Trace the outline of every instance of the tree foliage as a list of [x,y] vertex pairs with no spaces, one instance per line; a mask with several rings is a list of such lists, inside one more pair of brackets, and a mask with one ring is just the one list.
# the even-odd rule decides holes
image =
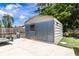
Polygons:
[[14,23],[14,21],[13,17],[7,14],[6,14],[2,17],[2,21],[5,28],[11,28],[13,23]]
[[2,23],[0,19],[0,29],[2,27]]
[[[40,14],[43,15],[51,15],[58,19],[61,23],[62,22],[64,29],[65,32],[68,28],[74,29],[75,28],[79,28],[79,4],[73,4],[75,3],[71,4],[70,3],[64,4],[66,3],[62,4],[61,3],[59,4],[51,4],[47,6],[47,7],[42,9]],[[38,7],[40,5],[41,7],[46,5],[44,4],[41,5],[39,3]]]

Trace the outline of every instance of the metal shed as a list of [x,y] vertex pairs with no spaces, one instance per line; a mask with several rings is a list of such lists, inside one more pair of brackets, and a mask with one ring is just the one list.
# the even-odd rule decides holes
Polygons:
[[25,24],[26,37],[30,39],[33,39],[46,42],[51,43],[53,43],[58,44],[58,43],[63,37],[63,30],[61,29],[63,29],[62,25],[58,20],[51,16],[46,16],[48,15],[44,16],[40,15],[41,16],[35,16],[28,20]]

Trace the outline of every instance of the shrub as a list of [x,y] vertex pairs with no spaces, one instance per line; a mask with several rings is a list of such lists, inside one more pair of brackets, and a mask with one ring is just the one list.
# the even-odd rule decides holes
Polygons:
[[79,32],[66,32],[65,31],[64,36],[69,37],[79,37]]
[[65,31],[64,36],[68,37],[72,37],[74,33],[75,32],[66,32]]
[[66,32],[65,31],[64,36],[68,37],[70,35],[68,34],[70,33]]

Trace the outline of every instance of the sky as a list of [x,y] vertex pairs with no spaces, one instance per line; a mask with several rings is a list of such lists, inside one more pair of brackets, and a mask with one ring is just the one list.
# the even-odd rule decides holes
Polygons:
[[13,26],[18,26],[23,25],[25,21],[26,21],[30,18],[39,14],[40,13],[33,12],[39,9],[38,8],[37,4],[31,3],[0,3],[0,20],[2,20],[2,16],[5,14],[9,14],[9,15],[13,16],[14,20],[14,22]]

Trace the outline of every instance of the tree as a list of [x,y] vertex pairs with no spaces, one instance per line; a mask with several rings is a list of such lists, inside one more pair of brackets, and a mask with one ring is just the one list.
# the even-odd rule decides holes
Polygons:
[[11,29],[9,28],[12,28],[12,24],[14,23],[14,18],[8,14],[6,14],[2,17],[2,21],[5,28],[8,28],[8,33],[9,31],[8,35],[9,33],[10,37],[12,36],[11,33]]
[[2,27],[2,23],[0,19],[0,29]]
[[6,14],[2,17],[2,21],[5,28],[12,28],[12,24],[14,23],[14,18],[8,14]]
[[[42,9],[40,15],[51,15],[58,19],[61,23],[62,22],[64,29],[63,27],[64,31],[68,30],[66,29],[69,28],[73,29],[77,27],[79,28],[78,23],[79,25],[79,4],[73,4],[75,3],[71,4],[67,3],[68,4],[63,3],[65,4],[61,3],[63,4],[51,4],[51,5],[47,7]],[[38,4],[38,6],[39,6],[39,5]],[[40,4],[40,6],[41,6],[41,5]]]

